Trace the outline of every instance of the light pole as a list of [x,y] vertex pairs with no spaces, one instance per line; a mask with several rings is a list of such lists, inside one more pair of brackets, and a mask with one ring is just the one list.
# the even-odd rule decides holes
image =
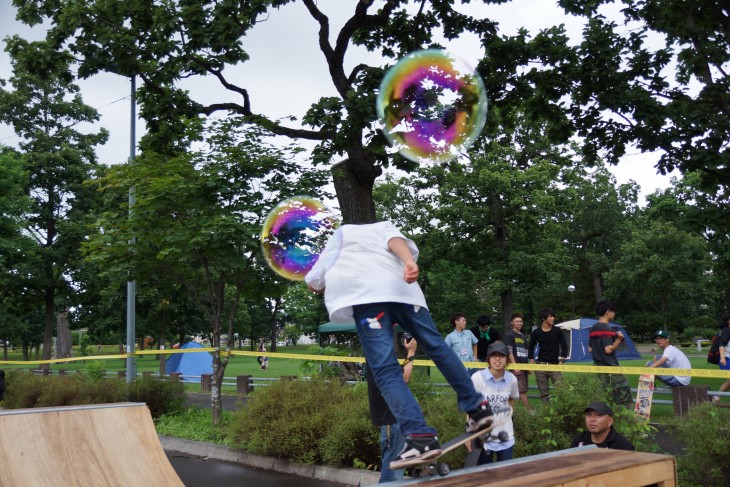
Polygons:
[[568,291],[570,292],[571,297],[572,313],[574,317],[575,315],[574,296],[574,294],[576,287],[572,284],[571,283],[568,287]]
[[[127,337],[126,341],[127,345],[126,350],[127,355],[126,362],[126,383],[129,384],[136,378],[136,361],[134,355],[135,350],[136,304],[136,281],[132,280],[127,282]],[[131,101],[130,130],[130,148],[129,165],[133,163],[135,158],[136,138],[136,79],[134,75],[130,77],[131,83]],[[132,186],[129,191],[128,201],[129,207],[129,217],[131,220],[135,199],[135,190]],[[135,239],[133,236],[129,242],[132,252],[135,243]]]

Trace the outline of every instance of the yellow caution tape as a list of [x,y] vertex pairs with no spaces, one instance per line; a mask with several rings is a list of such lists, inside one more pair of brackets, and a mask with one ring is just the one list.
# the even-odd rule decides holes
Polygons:
[[[534,364],[510,364],[507,370],[548,371],[553,371],[571,373],[597,373],[639,375],[646,374],[681,376],[730,379],[730,370],[710,369],[679,369],[615,366]],[[255,357],[264,356],[275,359],[291,359],[336,362],[365,363],[365,357],[335,356],[302,354],[271,352],[228,350],[220,350],[221,356],[250,356]],[[62,363],[85,360],[125,359],[131,354],[93,356],[34,361],[0,361],[0,364],[15,365],[28,365]],[[132,355],[138,356],[149,355],[161,355],[185,353],[216,352],[216,348],[208,347],[207,348],[151,350],[135,351]],[[464,362],[465,367],[473,369],[488,367],[486,362]],[[435,366],[434,362],[430,360],[414,360],[414,366]]]

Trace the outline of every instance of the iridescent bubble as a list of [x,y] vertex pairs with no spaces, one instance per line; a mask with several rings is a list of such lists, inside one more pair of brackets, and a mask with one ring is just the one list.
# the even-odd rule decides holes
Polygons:
[[400,154],[414,162],[429,163],[445,162],[465,153],[479,135],[486,121],[487,105],[486,91],[479,75],[464,62],[453,55],[437,48],[413,52],[401,60],[389,70],[381,83],[376,108],[386,136]]
[[339,221],[334,212],[317,199],[307,196],[295,196],[280,203],[270,211],[262,229],[261,240],[264,255],[270,268],[282,277],[290,280],[301,281],[317,261],[322,251],[339,224]]

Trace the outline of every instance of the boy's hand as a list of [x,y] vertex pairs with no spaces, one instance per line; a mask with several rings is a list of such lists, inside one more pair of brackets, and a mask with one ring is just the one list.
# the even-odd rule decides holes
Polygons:
[[419,270],[418,265],[413,261],[411,261],[404,264],[404,280],[408,283],[414,283],[417,279],[419,274]]

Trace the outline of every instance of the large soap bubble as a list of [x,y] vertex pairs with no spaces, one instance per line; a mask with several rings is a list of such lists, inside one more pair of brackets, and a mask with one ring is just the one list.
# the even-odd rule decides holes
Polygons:
[[376,106],[386,137],[404,157],[419,163],[436,163],[445,162],[465,153],[479,135],[486,121],[487,105],[486,93],[481,78],[464,62],[453,55],[437,48],[413,52],[401,60],[389,70],[381,83]]
[[296,196],[283,201],[273,208],[267,217],[262,230],[261,239],[264,256],[271,269],[281,276],[290,280],[301,281],[317,261],[323,249],[339,224],[336,214],[320,201],[310,196]]

